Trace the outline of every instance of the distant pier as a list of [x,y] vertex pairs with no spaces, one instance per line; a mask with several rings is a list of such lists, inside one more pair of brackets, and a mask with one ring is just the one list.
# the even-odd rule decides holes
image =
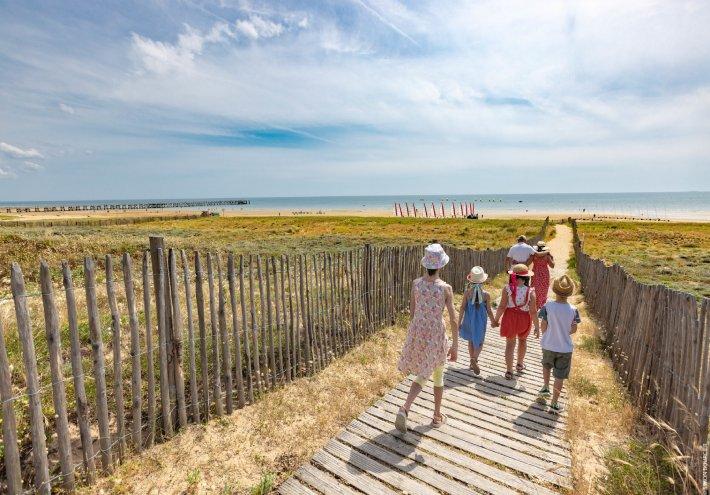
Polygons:
[[180,208],[219,206],[248,205],[251,201],[243,199],[237,199],[235,200],[215,200],[193,201],[154,202],[148,203],[119,203],[97,204],[61,205],[29,206],[20,206],[6,207],[6,213],[51,212],[74,211],[99,211],[122,210],[134,210],[157,209]]

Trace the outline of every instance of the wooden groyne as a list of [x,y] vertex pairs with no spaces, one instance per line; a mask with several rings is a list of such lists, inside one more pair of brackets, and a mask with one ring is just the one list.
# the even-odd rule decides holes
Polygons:
[[99,226],[122,225],[136,224],[165,221],[197,219],[203,217],[202,214],[192,214],[170,215],[157,215],[130,217],[122,216],[111,218],[98,218],[94,217],[84,218],[64,218],[33,220],[14,220],[0,221],[0,227],[46,227],[69,226]]
[[248,205],[251,201],[244,199],[231,199],[227,200],[208,200],[157,202],[135,203],[115,203],[79,204],[32,206],[13,206],[5,208],[7,213],[49,212],[82,211],[140,210],[182,208],[222,206]]

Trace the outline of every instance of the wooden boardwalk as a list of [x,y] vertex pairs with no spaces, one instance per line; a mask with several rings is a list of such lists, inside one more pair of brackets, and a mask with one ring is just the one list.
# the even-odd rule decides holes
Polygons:
[[489,328],[483,351],[479,359],[482,374],[476,378],[468,368],[469,357],[465,341],[461,342],[458,363],[449,363],[445,375],[445,389],[442,410],[448,417],[447,424],[435,430],[430,425],[433,408],[432,386],[430,381],[413,405],[409,415],[409,431],[405,436],[395,430],[393,424],[396,412],[405,399],[411,380],[407,378],[353,421],[277,489],[282,495],[352,495],[360,493],[383,495],[402,493],[427,495],[439,493],[456,494],[547,494],[564,492],[571,488],[570,447],[564,438],[567,421],[566,415],[553,415],[534,401],[542,384],[540,342],[531,336],[528,341],[527,370],[514,381],[504,380],[504,340],[498,336],[498,329]]

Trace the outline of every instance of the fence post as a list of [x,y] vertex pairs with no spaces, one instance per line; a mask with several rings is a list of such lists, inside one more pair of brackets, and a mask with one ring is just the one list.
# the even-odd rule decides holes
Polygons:
[[87,256],[84,261],[85,290],[93,360],[93,369],[97,400],[97,412],[99,427],[99,441],[103,471],[108,474],[112,471],[111,439],[109,427],[108,408],[106,391],[104,350],[101,327],[101,322],[99,317],[96,293],[95,261]]
[[131,341],[131,361],[132,365],[131,387],[132,443],[137,452],[142,452],[142,416],[141,412],[142,400],[142,390],[140,351],[140,344],[139,327],[135,299],[132,271],[131,257],[128,253],[124,253],[122,260],[122,267],[127,306],[128,310]]
[[204,419],[206,422],[209,418],[209,397],[210,389],[209,385],[206,325],[202,266],[200,253],[195,250],[194,257],[195,261],[196,293],[196,300],[198,316],[198,322],[200,345],[201,378],[203,395],[204,409]]
[[124,462],[126,445],[125,436],[125,417],[122,374],[121,359],[121,330],[120,317],[116,300],[113,276],[113,263],[111,255],[107,255],[105,259],[106,287],[111,316],[113,359],[113,373],[114,397],[116,405],[116,415],[118,451],[120,463]]
[[3,434],[4,456],[5,471],[7,482],[7,487],[9,495],[20,495],[22,492],[22,482],[15,413],[13,407],[13,400],[11,378],[11,374],[4,337],[4,330],[2,324],[2,320],[0,320],[0,401],[2,401],[3,425],[2,430]]
[[49,350],[49,357],[52,380],[53,401],[55,412],[55,424],[59,457],[64,489],[73,492],[75,484],[74,470],[72,458],[67,412],[65,386],[64,382],[61,343],[59,331],[59,321],[55,304],[51,274],[48,264],[43,259],[40,263],[40,281],[44,314],[46,338]]
[[153,327],[151,321],[150,290],[150,280],[148,270],[149,251],[144,251],[142,261],[142,273],[144,314],[146,334],[146,353],[147,375],[147,401],[148,431],[147,446],[150,447],[154,444],[156,431],[156,405],[155,382],[154,356],[153,337]]
[[185,301],[187,314],[188,330],[188,349],[190,369],[189,381],[191,402],[191,409],[193,418],[193,422],[200,422],[199,400],[196,373],[196,364],[194,334],[194,327],[192,301],[191,279],[188,260],[185,251],[181,249],[181,260],[183,268],[183,277],[185,289]]
[[183,429],[187,424],[187,418],[185,392],[185,386],[183,370],[183,352],[182,317],[179,302],[179,295],[177,265],[175,250],[170,247],[168,254],[169,293],[171,300],[170,306],[172,309],[172,327],[171,344],[169,347],[171,351],[173,366],[173,375],[178,416],[179,426]]
[[161,410],[163,418],[163,434],[164,438],[170,438],[173,434],[173,426],[169,391],[167,347],[168,345],[168,338],[166,325],[167,311],[166,305],[164,260],[164,256],[162,248],[157,248],[156,253],[155,262],[153,267],[157,272],[156,297],[156,306],[158,323],[159,345],[160,386],[161,400]]

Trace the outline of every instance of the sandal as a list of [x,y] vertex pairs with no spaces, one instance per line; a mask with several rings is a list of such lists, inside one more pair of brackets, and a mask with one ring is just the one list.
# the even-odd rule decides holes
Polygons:
[[536,402],[541,405],[546,405],[547,401],[547,398],[550,397],[550,393],[548,387],[543,387],[539,392],[537,398],[536,397]]
[[558,403],[551,403],[549,407],[549,412],[553,414],[561,414],[563,410],[563,407]]
[[513,373],[510,371],[506,371],[505,375],[505,379],[508,380],[513,380],[514,378]]
[[439,420],[437,421],[436,417],[433,418],[431,423],[434,428],[438,428],[445,424],[447,420],[447,416],[444,414],[440,414],[439,416]]
[[478,365],[477,360],[473,360],[473,358],[470,362],[470,364],[469,369],[473,371],[476,376],[478,376],[480,373],[480,368]]
[[518,363],[516,366],[516,371],[517,373],[522,374],[526,367],[523,363]]
[[402,433],[407,433],[407,419],[408,413],[406,410],[400,409],[396,416],[395,425],[396,429]]

